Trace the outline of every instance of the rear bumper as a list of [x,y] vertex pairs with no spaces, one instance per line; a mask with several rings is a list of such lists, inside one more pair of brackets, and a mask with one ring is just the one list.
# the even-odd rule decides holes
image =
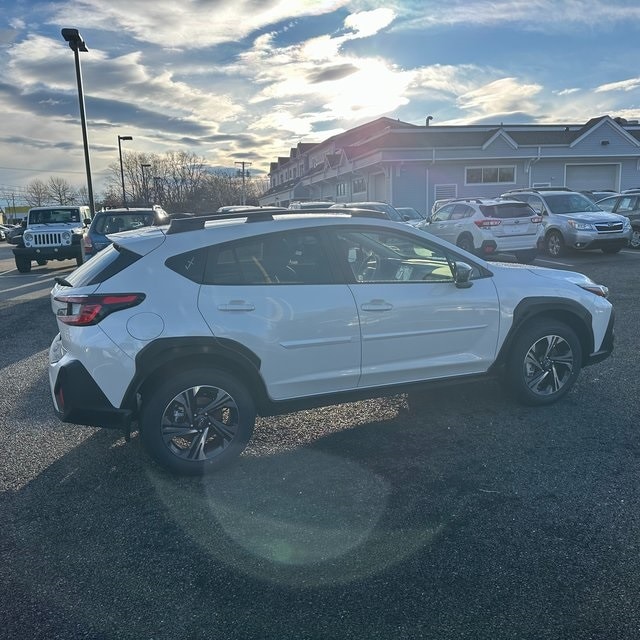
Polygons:
[[54,408],[57,415],[63,422],[81,425],[129,430],[133,417],[133,411],[114,407],[106,397],[81,362],[74,360],[62,365],[50,364],[49,370],[50,386]]

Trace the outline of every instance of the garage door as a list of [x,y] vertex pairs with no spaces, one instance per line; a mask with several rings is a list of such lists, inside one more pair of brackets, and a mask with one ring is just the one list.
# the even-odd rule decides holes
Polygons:
[[619,182],[618,178],[619,168],[618,164],[596,164],[592,165],[566,165],[566,185],[570,188],[576,190],[596,190],[609,189],[618,190],[619,186]]

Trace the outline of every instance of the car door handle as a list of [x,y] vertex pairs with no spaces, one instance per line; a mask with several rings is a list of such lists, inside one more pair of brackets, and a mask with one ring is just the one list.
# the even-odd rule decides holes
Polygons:
[[255,305],[242,300],[232,300],[225,304],[219,304],[217,308],[221,311],[251,311],[255,310]]
[[388,311],[393,309],[393,305],[380,299],[374,299],[367,303],[363,303],[360,308],[365,311]]

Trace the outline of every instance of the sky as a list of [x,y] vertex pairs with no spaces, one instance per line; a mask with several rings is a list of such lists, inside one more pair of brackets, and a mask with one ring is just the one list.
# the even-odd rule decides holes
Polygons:
[[214,169],[235,167],[238,162],[249,163],[252,176],[266,176],[270,164],[300,142],[313,143],[383,116],[421,125],[432,115],[431,125],[487,123],[550,123],[579,124],[602,114],[640,120],[640,1],[634,0],[279,0],[0,0],[0,206],[31,182],[60,176],[76,187],[87,186],[74,56],[61,34],[61,28],[78,28],[89,50],[80,54],[94,194],[99,195],[110,165],[118,162],[118,136],[133,136],[122,144],[123,152],[161,154],[178,151],[194,154]]

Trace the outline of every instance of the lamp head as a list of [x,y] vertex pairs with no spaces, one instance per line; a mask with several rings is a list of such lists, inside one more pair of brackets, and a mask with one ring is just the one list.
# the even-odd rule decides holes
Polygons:
[[88,52],[87,46],[78,30],[74,28],[64,28],[60,31],[65,41],[69,42],[69,47],[74,51],[79,51]]

